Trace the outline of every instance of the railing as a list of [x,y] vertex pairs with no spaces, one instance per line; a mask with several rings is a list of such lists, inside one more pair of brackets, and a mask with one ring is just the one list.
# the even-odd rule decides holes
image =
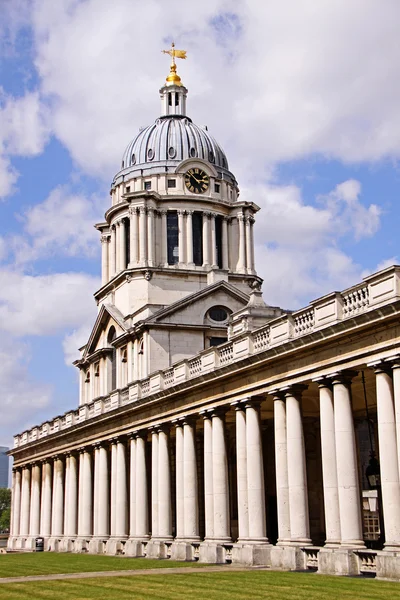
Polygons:
[[377,552],[372,550],[357,550],[356,553],[358,557],[359,563],[359,570],[360,574],[370,575],[376,574],[376,560]]
[[343,295],[343,316],[348,317],[353,316],[365,311],[365,310],[369,305],[369,293],[368,286],[365,285],[358,288],[351,290],[346,294]]
[[161,372],[154,373],[147,379],[130,383],[127,388],[114,392],[102,400],[104,406],[96,409],[94,402],[89,403],[52,420],[14,437],[14,447],[18,447],[91,418],[102,412],[108,412],[123,404],[136,401],[164,389],[204,375],[254,354],[260,353],[273,347],[275,352],[277,347],[293,339],[309,334],[373,309],[400,300],[400,267],[394,266],[366,278],[364,282],[340,293],[336,292],[312,302],[310,306],[291,314],[283,315],[270,321],[262,327],[251,332],[245,330],[233,340],[218,347],[207,349],[191,359],[181,361]]

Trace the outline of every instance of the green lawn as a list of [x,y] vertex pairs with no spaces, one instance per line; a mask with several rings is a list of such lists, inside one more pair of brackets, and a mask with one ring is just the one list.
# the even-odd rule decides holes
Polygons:
[[145,576],[92,578],[84,580],[53,581],[10,584],[0,584],[0,598],[7,600],[40,600],[44,599],[59,600],[133,600],[163,599],[186,600],[190,598],[198,600],[237,600],[241,599],[262,600],[339,600],[370,600],[387,599],[394,600],[400,598],[400,584],[394,583],[352,578],[320,576],[316,574],[257,571],[222,573],[208,573],[200,571],[198,573],[153,575],[149,574]]
[[57,553],[46,552],[42,553],[28,553],[0,554],[0,578],[7,577],[15,577],[31,575],[37,575],[102,571],[114,571],[134,569],[144,569],[195,566],[204,566],[197,563],[181,562],[166,560],[153,560],[142,558],[134,558],[64,553]]

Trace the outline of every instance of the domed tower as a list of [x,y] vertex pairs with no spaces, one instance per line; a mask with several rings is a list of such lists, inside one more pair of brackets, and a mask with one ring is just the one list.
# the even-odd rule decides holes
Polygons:
[[[123,155],[120,168],[111,185],[111,206],[105,214],[105,221],[95,226],[101,232],[102,252],[102,286],[95,294],[99,307],[99,316],[88,343],[82,350],[82,358],[75,363],[82,372],[81,403],[146,376],[155,370],[166,368],[175,362],[192,356],[211,345],[226,341],[229,316],[247,305],[252,288],[262,282],[255,272],[253,232],[254,214],[260,209],[253,202],[239,201],[239,188],[224,151],[205,126],[197,126],[186,113],[187,90],[176,71],[175,57],[180,55],[173,48],[169,53],[173,58],[169,74],[160,90],[161,114],[152,125],[141,129],[128,145]],[[99,363],[93,367],[95,358]]]

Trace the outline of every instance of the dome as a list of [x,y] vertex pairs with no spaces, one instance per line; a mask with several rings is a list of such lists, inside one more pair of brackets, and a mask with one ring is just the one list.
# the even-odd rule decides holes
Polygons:
[[228,170],[228,164],[226,156],[221,147],[209,133],[206,127],[200,127],[196,125],[187,117],[162,117],[156,120],[154,124],[143,129],[128,145],[123,155],[122,162],[122,170],[140,167],[144,165],[155,166],[161,162],[163,166],[168,165],[177,165],[183,160],[191,158],[200,158],[212,164],[217,168]]

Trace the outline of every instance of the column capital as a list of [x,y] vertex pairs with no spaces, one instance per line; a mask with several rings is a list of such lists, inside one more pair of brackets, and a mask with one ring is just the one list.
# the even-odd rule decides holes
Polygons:
[[225,418],[226,414],[230,411],[230,406],[218,406],[211,409],[210,410],[211,414],[211,418],[217,417],[224,418]]
[[135,437],[135,439],[142,439],[146,441],[147,440],[148,430],[147,429],[143,429],[139,430],[133,431],[131,435]]
[[315,383],[317,383],[319,389],[326,388],[332,390],[332,382],[330,378],[325,376],[319,376],[321,377],[317,377],[312,380]]
[[252,408],[259,409],[261,405],[261,403],[266,399],[262,396],[250,396],[250,397],[243,399],[243,404],[246,409],[251,407]]
[[203,211],[203,216],[206,218],[210,218],[211,216],[211,212],[207,211]]
[[341,371],[338,371],[326,376],[331,380],[333,385],[338,384],[342,384],[348,386],[350,385],[353,378],[357,376],[358,372],[354,370],[345,370]]
[[128,214],[131,215],[129,216],[137,214],[137,207],[135,206],[129,206],[128,210]]
[[146,214],[146,207],[144,206],[140,206],[139,209],[140,214]]
[[204,409],[200,411],[199,412],[199,416],[203,418],[203,420],[211,420],[212,416],[212,409]]
[[161,216],[161,217],[165,217],[166,216],[168,211],[165,209],[161,209],[158,211]]
[[171,422],[171,423],[175,428],[182,427],[183,427],[183,422],[184,420],[181,416],[180,418],[174,419]]
[[192,216],[195,211],[193,210],[185,210],[186,215],[188,215]]
[[190,414],[192,415],[183,416],[183,425],[187,425],[192,427],[195,426],[197,419],[197,415]]
[[101,234],[100,240],[102,244],[105,243],[109,243],[110,239],[110,235],[108,234],[103,234],[102,236]]
[[230,406],[234,408],[235,411],[244,411],[245,409],[244,402],[241,400],[236,400],[232,402],[231,401]]
[[183,216],[185,214],[185,210],[183,209],[179,209],[178,208],[177,213],[179,216]]
[[240,221],[244,221],[245,217],[244,217],[243,213],[238,213],[236,216],[237,220]]
[[[391,376],[392,369],[392,365],[389,363],[383,360],[380,360],[369,363],[367,363],[367,367],[371,369],[376,373],[374,374],[385,373]],[[400,362],[398,364],[400,367]]]
[[282,388],[280,388],[280,392],[284,393],[286,398],[290,396],[300,400],[302,393],[309,387],[305,384],[294,384],[292,385],[286,386]]

